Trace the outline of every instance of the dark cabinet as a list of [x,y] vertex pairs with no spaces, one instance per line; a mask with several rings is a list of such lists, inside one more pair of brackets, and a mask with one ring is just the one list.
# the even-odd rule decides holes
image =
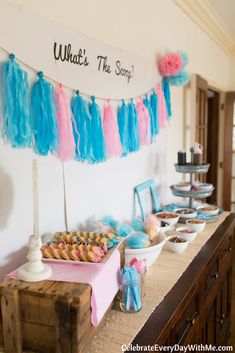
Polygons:
[[180,346],[190,344],[211,344],[217,346],[225,344],[230,334],[231,316],[231,301],[232,267],[233,238],[234,234],[235,218],[235,214],[230,214],[215,232],[194,259],[177,283],[167,295],[163,301],[155,310],[139,333],[136,337],[132,344],[146,345],[150,344],[169,345],[179,344]]

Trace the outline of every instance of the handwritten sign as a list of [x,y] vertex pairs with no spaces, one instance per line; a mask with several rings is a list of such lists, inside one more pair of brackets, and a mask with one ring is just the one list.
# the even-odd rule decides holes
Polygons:
[[[83,93],[100,97],[114,99],[129,98],[141,95],[156,85],[161,79],[154,62],[149,62],[124,50],[112,46],[86,36],[76,31],[48,19],[32,13],[20,6],[1,1],[0,4],[0,46],[13,53],[21,60],[39,71],[43,71],[45,75],[75,90],[79,89]],[[11,25],[9,29],[9,17],[11,20]]]

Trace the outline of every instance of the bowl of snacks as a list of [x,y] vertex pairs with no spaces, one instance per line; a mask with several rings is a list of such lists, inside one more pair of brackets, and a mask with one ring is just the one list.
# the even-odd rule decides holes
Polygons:
[[196,183],[195,182],[194,187],[196,190],[209,191],[213,190],[213,185],[209,183]]
[[160,224],[159,232],[165,233],[167,231],[171,229],[171,226],[169,225],[170,224],[164,221],[161,221],[161,226]]
[[[146,247],[137,249],[131,248],[127,245],[125,249],[125,265],[131,264],[130,263],[133,258],[135,258],[138,260],[141,260],[146,259],[146,262],[147,268],[152,265],[160,254],[164,245],[165,245],[166,239],[165,235],[161,233],[159,233],[154,243],[150,246],[149,247],[149,243],[146,242]],[[130,236],[127,237],[131,237],[131,234]]]
[[186,225],[190,227],[193,230],[199,233],[203,231],[206,225],[206,222],[202,220],[198,219],[190,219],[186,221]]
[[211,216],[216,216],[219,212],[219,208],[216,206],[201,206],[197,208],[198,212],[200,212],[206,215]]
[[166,222],[171,226],[175,225],[178,221],[180,216],[177,213],[173,212],[159,212],[154,215],[161,221]]
[[176,233],[181,237],[186,240],[190,243],[196,238],[197,234],[197,232],[190,227],[188,226],[185,226],[181,227],[177,227],[176,229]]
[[167,238],[167,244],[169,249],[173,252],[177,253],[181,253],[185,251],[188,246],[189,242],[182,237],[180,236],[171,236]]
[[182,183],[174,184],[174,189],[180,191],[190,191],[191,189],[191,184],[188,182],[180,182]]
[[178,209],[174,212],[177,213],[180,217],[181,218],[195,218],[197,214],[197,210],[188,208],[182,208]]

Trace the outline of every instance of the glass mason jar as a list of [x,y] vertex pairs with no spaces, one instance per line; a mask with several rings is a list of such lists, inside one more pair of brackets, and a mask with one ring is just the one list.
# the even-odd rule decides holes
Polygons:
[[138,280],[132,281],[134,280],[130,281],[127,277],[121,279],[119,295],[120,301],[120,309],[124,312],[130,313],[134,313],[140,311],[142,307],[142,303],[143,291],[145,279],[145,273],[141,274],[138,274]]

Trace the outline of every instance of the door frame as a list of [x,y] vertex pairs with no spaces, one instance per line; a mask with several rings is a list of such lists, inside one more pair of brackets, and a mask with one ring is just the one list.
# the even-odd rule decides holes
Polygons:
[[233,120],[233,116],[235,96],[235,92],[226,92],[225,97],[225,113],[224,136],[224,153],[223,176],[223,210],[230,210],[231,204],[231,192],[232,170],[232,142]]

